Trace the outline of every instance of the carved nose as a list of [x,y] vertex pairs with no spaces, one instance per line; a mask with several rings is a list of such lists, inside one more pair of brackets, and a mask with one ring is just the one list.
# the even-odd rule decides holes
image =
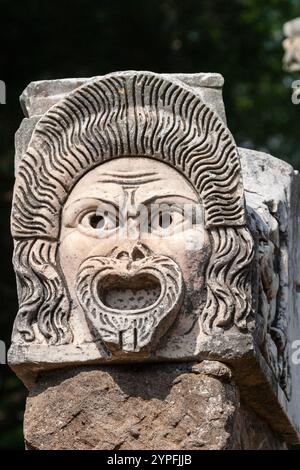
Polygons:
[[150,255],[151,253],[150,249],[144,245],[140,243],[136,244],[133,248],[124,250],[120,249],[115,256],[118,259],[122,259],[126,260],[127,259],[131,261],[137,261],[142,259]]
[[130,257],[129,253],[127,252],[129,251],[120,251],[116,256],[117,259],[129,259]]
[[133,261],[137,261],[141,259],[145,258],[146,254],[144,253],[140,247],[136,246],[132,249],[131,257]]

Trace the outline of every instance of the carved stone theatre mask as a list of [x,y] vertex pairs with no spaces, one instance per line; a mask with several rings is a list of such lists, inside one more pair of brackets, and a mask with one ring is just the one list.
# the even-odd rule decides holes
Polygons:
[[69,94],[45,113],[36,126],[27,151],[19,165],[13,203],[12,230],[15,241],[14,263],[17,276],[20,308],[15,323],[12,343],[24,346],[37,346],[69,347],[65,356],[75,363],[77,351],[96,343],[103,357],[133,358],[149,354],[172,338],[176,357],[176,340],[194,332],[195,342],[198,334],[209,335],[226,330],[249,331],[253,324],[250,301],[250,266],[253,254],[252,238],[246,226],[243,189],[238,153],[232,136],[217,114],[204,104],[199,95],[179,81],[147,72],[124,72],[93,79]]

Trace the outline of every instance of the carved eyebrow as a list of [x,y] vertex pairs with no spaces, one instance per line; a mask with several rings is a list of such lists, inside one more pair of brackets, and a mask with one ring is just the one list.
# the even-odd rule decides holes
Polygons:
[[93,201],[98,201],[103,203],[112,205],[113,206],[117,209],[119,209],[119,208],[118,204],[113,201],[109,199],[104,198],[106,197],[86,196],[88,197],[84,197],[77,199],[66,206],[65,208],[66,212],[69,208],[78,203],[86,200]]
[[152,196],[142,201],[142,205],[143,204],[147,205],[148,204],[156,201],[160,199],[166,199],[174,197],[182,199],[186,201],[187,202],[192,202],[198,204],[199,202],[199,201],[190,197],[178,194],[161,194],[163,195],[153,196]]
[[[187,196],[185,196],[178,194],[164,194],[166,195],[161,194],[163,195],[153,196],[148,198],[142,201],[142,204],[146,205],[161,199],[167,199],[173,197],[179,198],[184,200],[188,202],[198,203],[200,202],[196,200]],[[107,199],[103,197],[97,197],[94,196],[90,197],[83,197],[71,202],[70,204],[65,207],[65,211],[68,211],[70,207],[71,207],[76,204],[85,200],[89,200],[90,201],[92,200],[101,202],[112,205],[117,210],[119,210],[119,205],[115,202],[111,200]]]

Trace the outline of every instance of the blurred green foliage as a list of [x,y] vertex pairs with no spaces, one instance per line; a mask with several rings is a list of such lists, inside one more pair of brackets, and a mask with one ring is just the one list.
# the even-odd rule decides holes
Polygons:
[[[11,265],[12,246],[9,234],[9,214],[13,181],[13,137],[22,117],[18,97],[27,84],[34,80],[67,77],[92,76],[125,69],[150,70],[158,72],[219,72],[225,76],[224,96],[229,126],[239,145],[267,151],[292,163],[300,170],[299,132],[300,108],[291,103],[291,81],[296,78],[282,70],[282,27],[284,22],[300,15],[300,0],[181,0],[66,0],[43,2],[36,0],[21,2],[0,0],[0,8],[2,23],[0,30],[1,60],[0,78],[7,84],[7,105],[0,105],[0,195],[1,227],[0,236],[1,262],[0,285],[1,310],[0,321],[0,338],[8,343],[14,317],[17,309],[15,283]],[[19,448],[23,446],[21,428],[25,389],[6,366],[1,366],[0,387],[0,448]]]

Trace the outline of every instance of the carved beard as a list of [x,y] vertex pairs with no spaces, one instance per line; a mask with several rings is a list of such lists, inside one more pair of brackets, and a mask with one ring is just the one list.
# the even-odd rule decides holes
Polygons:
[[78,299],[94,332],[98,333],[110,351],[138,352],[143,349],[152,349],[160,338],[173,323],[182,304],[183,296],[183,278],[180,268],[171,258],[164,256],[150,256],[134,261],[130,258],[120,259],[95,256],[87,259],[82,263],[77,274],[76,289]]

